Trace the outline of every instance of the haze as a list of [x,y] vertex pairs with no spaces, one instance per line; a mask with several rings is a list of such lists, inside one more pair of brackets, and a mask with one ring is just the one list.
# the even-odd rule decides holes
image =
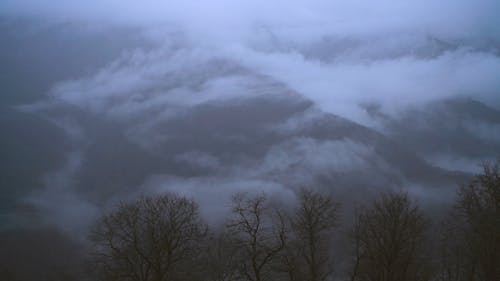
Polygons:
[[157,0],[135,1],[3,0],[0,4],[0,231],[34,234],[50,229],[79,245],[85,244],[89,227],[103,214],[113,209],[120,202],[171,191],[197,200],[203,217],[212,225],[224,225],[233,194],[244,191],[256,195],[263,191],[276,201],[292,205],[296,202],[296,191],[305,186],[337,197],[346,208],[346,218],[355,204],[371,200],[379,191],[402,190],[423,204],[428,211],[451,206],[457,186],[468,181],[473,174],[481,171],[480,162],[499,158],[500,147],[500,3],[494,0],[394,1],[333,1],[321,0],[299,1]]

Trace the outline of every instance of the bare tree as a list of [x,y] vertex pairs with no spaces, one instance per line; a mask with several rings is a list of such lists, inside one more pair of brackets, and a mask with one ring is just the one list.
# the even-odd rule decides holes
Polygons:
[[273,264],[278,254],[284,249],[286,240],[285,220],[283,215],[280,211],[269,206],[265,195],[250,197],[246,194],[240,193],[233,197],[233,217],[227,226],[229,231],[234,239],[241,265],[240,271],[244,279],[250,281],[259,281],[272,280]]
[[471,273],[473,272],[472,267],[471,257],[467,252],[466,247],[462,247],[467,244],[462,225],[456,221],[456,217],[454,217],[443,223],[440,231],[438,253],[439,267],[438,280],[443,281],[463,281],[467,280],[472,281]]
[[198,251],[198,247],[206,232],[206,227],[200,218],[197,205],[194,201],[170,193],[158,197],[150,198],[142,198],[134,202],[121,204],[116,211],[103,217],[94,228],[90,238],[93,243],[93,250],[91,256],[97,277],[102,280],[158,281],[182,280],[181,276],[188,276],[193,269]]
[[442,260],[442,280],[451,280],[444,277],[454,277],[458,280],[500,280],[500,161],[493,164],[485,162],[483,166],[483,173],[475,176],[469,184],[461,187],[458,192],[456,207],[448,223],[449,227],[447,232],[449,239],[443,241],[442,247],[445,251]]
[[286,250],[283,258],[284,264],[290,280],[315,281],[322,281],[327,279],[331,274],[333,270],[330,245],[333,233],[332,232],[337,223],[338,211],[338,205],[331,196],[312,191],[311,189],[301,189],[299,192],[299,203],[291,220],[292,230],[293,236],[287,244]]
[[350,280],[385,281],[430,280],[426,263],[426,231],[428,227],[428,223],[419,208],[410,202],[406,194],[392,193],[383,195],[380,200],[376,200],[371,207],[358,210],[351,237],[355,248],[355,258]]
[[210,281],[232,281],[237,279],[239,266],[240,265],[238,257],[238,250],[235,246],[233,241],[226,232],[218,234],[212,234],[210,238],[206,240],[206,245],[204,255],[204,272],[205,280]]

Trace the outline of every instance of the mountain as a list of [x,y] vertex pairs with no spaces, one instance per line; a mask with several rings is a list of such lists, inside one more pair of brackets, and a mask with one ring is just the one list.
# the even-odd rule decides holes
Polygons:
[[416,108],[410,109],[397,118],[384,118],[380,121],[384,124],[384,130],[389,137],[401,145],[407,147],[428,161],[444,168],[471,171],[478,171],[480,163],[485,160],[495,160],[500,150],[500,110],[469,98],[451,98],[438,101]]
[[[184,38],[171,37],[161,47],[151,50],[152,43],[134,29],[108,30],[82,28],[78,25],[43,25],[2,19],[0,33],[9,43],[0,47],[1,71],[8,74],[0,84],[2,105],[0,111],[1,218],[7,225],[21,222],[20,217],[27,218],[28,223],[55,224],[69,231],[77,231],[92,221],[96,214],[121,200],[127,200],[140,194],[175,190],[189,195],[206,197],[204,210],[224,205],[225,201],[233,192],[263,190],[276,194],[286,194],[302,186],[310,186],[331,192],[349,201],[364,200],[381,190],[400,189],[438,204],[450,201],[456,187],[467,180],[482,160],[497,157],[500,150],[500,113],[495,107],[473,99],[457,98],[430,101],[390,115],[375,108],[365,108],[377,126],[366,126],[321,108],[320,104],[281,81],[246,65],[237,59],[185,42]],[[362,53],[371,59],[387,59],[389,54],[406,55],[413,50],[410,45],[396,46],[384,41],[375,41],[383,46],[378,53],[366,52],[368,43],[349,39],[327,38],[312,45],[293,47],[306,58],[314,56],[323,63],[337,60],[327,54],[338,55],[347,60],[357,59]],[[425,36],[415,48],[418,58],[429,59],[457,48],[456,44]],[[113,43],[93,46],[108,36],[114,36]]]

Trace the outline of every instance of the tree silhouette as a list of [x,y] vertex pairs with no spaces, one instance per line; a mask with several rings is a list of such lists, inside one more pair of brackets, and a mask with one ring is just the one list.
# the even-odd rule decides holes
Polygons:
[[240,270],[244,279],[250,281],[258,281],[273,280],[273,264],[277,256],[285,248],[286,238],[285,219],[283,214],[275,208],[270,207],[264,194],[255,197],[251,197],[246,194],[241,193],[233,196],[233,216],[227,226],[234,240],[241,266]]
[[282,258],[284,265],[283,267],[288,274],[290,280],[319,281],[327,279],[330,275],[332,271],[331,250],[330,244],[332,237],[332,230],[336,226],[338,214],[338,205],[330,196],[313,191],[310,189],[301,189],[298,194],[299,202],[291,219],[291,227],[292,231],[284,253]]
[[444,234],[447,239],[442,240],[442,269],[441,276],[442,280],[500,280],[500,166],[500,161],[493,164],[487,162],[483,164],[483,172],[473,178],[469,184],[463,186],[459,189],[455,207]]
[[410,202],[406,194],[397,193],[383,194],[380,199],[375,201],[372,206],[358,210],[351,234],[352,241],[355,249],[355,258],[350,280],[377,281],[395,281],[428,280],[425,254],[426,250],[426,231],[428,227],[427,221],[418,207]]
[[93,247],[91,255],[91,261],[95,270],[96,277],[102,280],[159,281],[185,280],[193,270],[201,241],[205,237],[206,227],[200,218],[197,204],[193,201],[171,193],[152,198],[142,198],[134,202],[121,204],[114,212],[103,217],[95,226],[90,237]]

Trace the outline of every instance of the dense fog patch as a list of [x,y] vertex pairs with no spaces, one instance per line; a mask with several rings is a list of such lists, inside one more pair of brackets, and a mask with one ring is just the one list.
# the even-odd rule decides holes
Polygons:
[[57,228],[69,236],[82,238],[97,217],[121,201],[130,202],[140,196],[173,192],[197,199],[202,215],[210,223],[223,224],[233,194],[239,192],[254,194],[265,192],[277,202],[294,205],[297,191],[304,187],[335,195],[350,209],[356,201],[367,201],[381,191],[402,190],[423,202],[429,211],[450,204],[454,188],[480,169],[479,162],[496,158],[500,149],[500,23],[495,13],[500,7],[495,1],[362,1],[236,1],[74,1],[6,1],[0,3],[0,35],[5,43],[0,48],[0,99],[1,201],[0,218],[8,230],[24,224]]

